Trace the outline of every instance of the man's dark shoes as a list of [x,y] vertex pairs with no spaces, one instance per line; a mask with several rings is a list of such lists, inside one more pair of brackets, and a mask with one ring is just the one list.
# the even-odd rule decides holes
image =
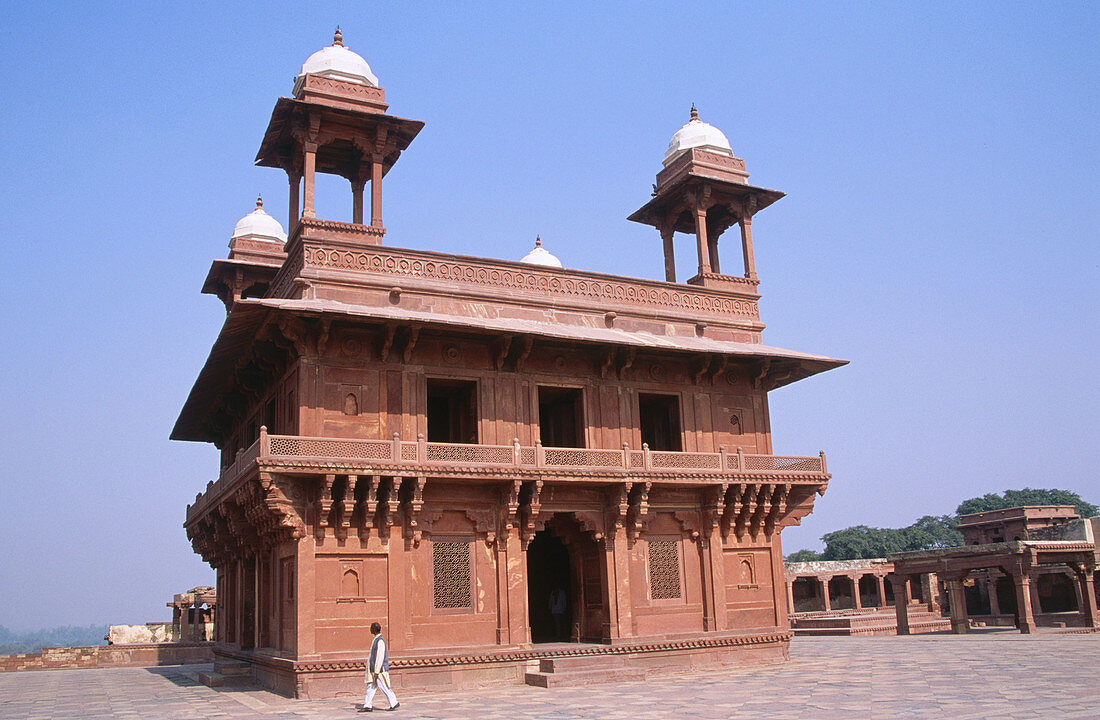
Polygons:
[[388,708],[388,711],[393,711],[397,710],[400,706],[399,702],[394,705]]
[[373,711],[373,707],[365,706],[358,710],[358,712],[369,712]]

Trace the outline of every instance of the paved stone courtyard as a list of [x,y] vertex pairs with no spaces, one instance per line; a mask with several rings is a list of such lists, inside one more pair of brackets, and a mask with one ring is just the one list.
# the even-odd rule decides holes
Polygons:
[[[792,661],[783,665],[671,677],[664,680],[553,689],[510,687],[458,693],[410,693],[400,696],[401,708],[390,717],[571,720],[577,718],[708,718],[830,720],[905,718],[1029,720],[1036,718],[1100,718],[1100,635],[1042,633],[1026,637],[1010,631],[988,631],[959,636],[941,634],[905,637],[831,638],[796,638],[792,644]],[[57,718],[150,720],[248,719],[285,720],[365,717],[356,713],[360,700],[294,701],[261,691],[232,688],[212,689],[197,683],[197,671],[209,666],[179,666],[162,668],[44,671],[0,674],[0,719],[17,720]],[[386,700],[379,694],[375,701],[380,711]]]

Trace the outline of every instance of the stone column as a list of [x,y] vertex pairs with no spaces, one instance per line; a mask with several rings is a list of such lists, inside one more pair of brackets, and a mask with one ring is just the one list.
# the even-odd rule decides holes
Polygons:
[[929,572],[925,574],[922,580],[923,586],[922,588],[925,602],[930,612],[939,612],[941,608],[939,600],[939,580],[936,573]]
[[795,611],[793,592],[793,579],[787,579],[785,583],[787,590],[787,594],[788,616],[794,615]]
[[706,210],[700,206],[694,209],[694,214],[697,240],[697,244],[699,267],[698,273],[700,275],[711,272],[711,267],[709,261],[709,254],[706,223]]
[[371,167],[371,226],[380,228],[382,225],[382,203],[381,188],[383,165],[383,155],[380,153],[375,153],[372,158]]
[[1100,627],[1100,615],[1098,609],[1094,576],[1094,569],[1086,565],[1080,565],[1074,568],[1081,599],[1079,606],[1086,627]]
[[[728,629],[728,621],[726,603],[726,584],[722,536],[720,526],[716,523],[710,527],[710,537],[704,552],[706,561],[709,565],[710,596],[713,607],[714,629],[720,631]],[[777,617],[777,626],[785,626],[787,622],[786,617]],[[782,577],[782,554],[779,558],[779,577]],[[777,616],[782,616],[781,606],[777,606]]]
[[[503,547],[506,566],[507,623],[509,642],[515,644],[530,643],[531,639],[529,623],[527,589],[527,556],[521,544],[519,526],[512,526],[497,537],[498,548]],[[579,608],[573,608],[574,615],[579,612]]]
[[299,220],[300,207],[300,188],[302,176],[299,172],[288,171],[289,195],[289,209],[287,230],[288,236],[292,234]]
[[949,597],[950,614],[952,633],[959,634],[965,634],[969,628],[969,622],[966,605],[965,590],[962,578],[950,578],[946,580]]
[[676,282],[674,251],[673,239],[674,231],[671,227],[659,229],[663,244],[666,281],[671,282]]
[[614,535],[606,541],[608,546],[611,551],[608,559],[612,564],[610,568],[613,572],[612,596],[608,600],[616,605],[617,628],[617,638],[633,637],[632,599],[629,578],[629,552],[625,530],[612,528]]
[[1013,579],[1015,588],[1017,608],[1017,624],[1021,633],[1028,634],[1033,633],[1036,627],[1032,604],[1031,581],[1027,572],[1013,573]]
[[191,642],[191,626],[188,605],[182,605],[178,608],[180,613],[179,632],[179,642],[184,643]]
[[885,577],[882,575],[876,575],[878,594],[878,607],[883,608],[887,606],[885,590]]
[[751,229],[752,216],[745,216],[740,220],[740,224],[745,270],[745,277],[755,280],[757,276],[755,269]]
[[1030,584],[1030,589],[1033,613],[1036,616],[1040,615],[1044,612],[1039,595],[1038,586],[1038,578],[1035,578]]
[[908,577],[891,574],[889,578],[892,586],[894,597],[897,622],[897,635],[909,635],[910,631],[908,617],[908,604],[905,600],[908,584]]
[[823,605],[825,611],[831,611],[831,605],[829,593],[829,578],[820,578],[819,576],[818,580],[820,584],[822,593]]
[[848,576],[852,587],[853,599],[853,605],[854,609],[858,610],[862,609],[862,600],[860,596],[859,584],[860,576],[856,575],[857,576]]
[[999,616],[1001,612],[997,590],[998,577],[991,571],[988,577],[987,584],[991,615],[995,616]]

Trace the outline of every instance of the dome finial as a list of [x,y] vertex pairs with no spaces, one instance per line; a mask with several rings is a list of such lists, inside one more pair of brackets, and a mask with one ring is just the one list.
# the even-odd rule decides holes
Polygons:
[[698,113],[695,105],[692,103],[690,114],[690,120],[698,120]]
[[537,247],[541,247],[541,239],[539,235],[536,236],[536,241],[535,246]]
[[262,197],[263,196],[258,194],[256,202],[256,208],[258,209],[262,209],[263,205]]
[[342,33],[339,25],[337,25],[334,35],[333,46],[338,46],[343,47],[342,37]]

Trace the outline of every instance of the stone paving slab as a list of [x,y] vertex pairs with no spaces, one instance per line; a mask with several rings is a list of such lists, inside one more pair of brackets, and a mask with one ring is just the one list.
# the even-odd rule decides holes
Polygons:
[[[475,718],[489,720],[576,720],[592,718],[721,718],[785,720],[918,720],[929,718],[960,720],[1100,719],[1100,635],[1042,634],[1024,636],[1008,630],[957,636],[940,634],[916,636],[794,638],[790,662],[778,665],[582,687],[545,689],[522,686],[450,693],[408,693],[400,696],[401,706],[392,718]],[[318,720],[366,716],[356,712],[361,698],[314,701],[291,700],[265,691],[237,688],[208,688],[197,681],[198,672],[210,666],[193,665],[171,667],[41,671],[0,674],[0,719],[164,720]],[[376,710],[381,711],[386,702],[379,693]]]

